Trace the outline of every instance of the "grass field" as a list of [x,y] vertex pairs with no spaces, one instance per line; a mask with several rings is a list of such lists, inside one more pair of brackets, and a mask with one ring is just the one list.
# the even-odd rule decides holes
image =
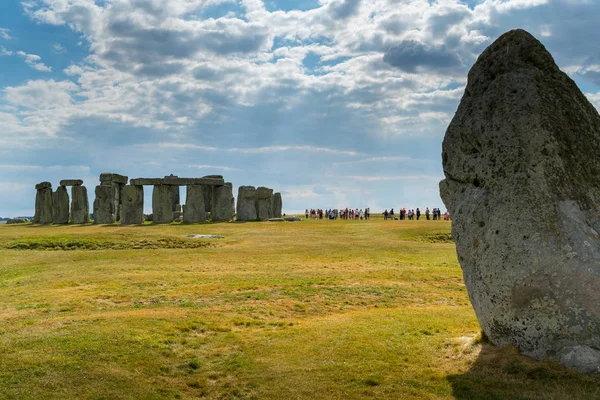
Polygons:
[[[305,221],[293,223],[233,223],[155,226],[31,226],[0,225],[0,399],[367,399],[587,399],[600,398],[600,378],[573,373],[552,362],[534,362],[510,348],[499,349],[482,342],[479,328],[465,289],[451,238],[449,222],[439,221]],[[197,240],[185,237],[189,234],[223,234],[224,239]]]

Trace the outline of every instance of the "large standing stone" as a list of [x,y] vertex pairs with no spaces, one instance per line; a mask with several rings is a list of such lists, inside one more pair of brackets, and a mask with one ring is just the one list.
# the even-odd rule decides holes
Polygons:
[[257,190],[257,216],[259,220],[265,221],[271,218],[273,210],[272,204],[273,196],[273,190],[265,187],[259,187]]
[[34,223],[45,224],[51,224],[53,220],[53,208],[52,204],[53,200],[53,195],[52,186],[50,182],[42,182],[36,186],[36,193]]
[[205,209],[206,213],[211,212],[213,199],[214,191],[215,186],[209,185],[205,185],[204,188],[204,199]]
[[111,185],[100,185],[95,187],[95,200],[93,205],[94,217],[94,224],[111,224],[115,222],[115,205],[114,201],[115,193],[114,193],[116,189]]
[[153,219],[153,223],[169,223],[173,222],[173,212],[172,195],[171,186],[167,185],[155,185],[153,191],[152,197]]
[[56,191],[52,195],[53,219],[53,224],[68,224],[69,220],[69,198],[67,190],[65,186],[59,186]]
[[143,207],[144,209],[144,195],[143,186],[137,186],[127,185],[123,187],[121,202],[122,202],[122,208],[121,223],[122,225],[143,224],[144,220]]
[[273,209],[271,218],[281,218],[282,216],[282,198],[281,193],[277,192],[279,193],[274,193],[273,197],[272,204]]
[[552,355],[565,365],[587,372],[592,364],[597,370],[600,361],[600,116],[570,78],[560,70],[542,44],[525,31],[517,30],[505,34],[483,52],[469,73],[466,89],[457,112],[447,130],[443,145],[443,165],[446,178],[440,184],[441,195],[453,218],[452,231],[469,295],[482,328],[495,345],[513,344],[524,353],[539,359]]
[[232,206],[233,192],[233,188],[231,183],[225,183],[225,186],[220,186],[214,187],[213,192],[213,206],[211,212],[211,219],[214,221],[228,221],[232,220],[235,211]]
[[119,221],[121,216],[121,210],[122,200],[121,202],[123,187],[128,183],[128,178],[129,177],[113,173],[100,173],[100,181],[102,186],[111,186],[114,188],[113,201],[113,205],[115,217],[115,221]]
[[[176,206],[181,204],[180,203],[180,191],[179,186],[172,185],[171,188],[172,193],[171,196],[172,196],[173,212],[177,212]],[[178,178],[178,177],[172,174],[168,176],[165,176],[165,179],[174,178]]]
[[71,190],[72,190],[71,208],[71,220],[73,224],[86,224],[90,222],[89,209],[89,202],[88,197],[87,188],[83,186],[73,186]]
[[188,185],[186,191],[186,203],[183,209],[183,221],[186,223],[206,222],[206,213],[204,200],[205,196],[204,194],[206,186],[202,185]]
[[255,187],[251,186],[240,186],[238,189],[238,193],[236,211],[236,219],[239,221],[255,221],[258,219],[256,206],[257,200],[257,191]]

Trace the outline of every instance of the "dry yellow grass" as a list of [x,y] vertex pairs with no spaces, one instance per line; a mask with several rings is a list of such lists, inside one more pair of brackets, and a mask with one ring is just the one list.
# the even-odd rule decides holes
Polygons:
[[[169,399],[173,398],[246,399],[287,399],[446,398],[525,399],[600,398],[600,380],[571,372],[551,362],[536,363],[509,349],[497,349],[478,341],[479,328],[467,297],[453,244],[448,240],[450,223],[439,221],[305,221],[297,223],[240,223],[127,227],[113,226],[0,226],[0,398],[39,399]],[[224,235],[225,239],[201,240],[185,238],[190,233]]]

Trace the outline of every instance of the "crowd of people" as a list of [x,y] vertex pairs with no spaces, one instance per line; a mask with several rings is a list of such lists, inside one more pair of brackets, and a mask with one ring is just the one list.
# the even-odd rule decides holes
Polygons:
[[[370,208],[358,209],[344,208],[346,209],[305,209],[305,215],[306,219],[328,219],[333,220],[337,219],[354,220],[369,220],[371,215]],[[427,207],[424,213],[421,212],[420,208],[412,209],[408,209],[402,208],[398,213],[397,218],[393,207],[389,212],[386,208],[382,214],[385,220],[389,219],[393,220],[397,219],[402,220],[420,220],[423,215],[426,220],[450,220],[450,215],[446,211],[442,216],[440,208],[434,208],[431,210]]]

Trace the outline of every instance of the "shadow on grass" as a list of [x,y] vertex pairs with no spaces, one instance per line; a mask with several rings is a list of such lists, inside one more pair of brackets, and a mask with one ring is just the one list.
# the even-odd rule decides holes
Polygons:
[[568,369],[556,362],[550,361],[539,361],[523,356],[512,346],[496,347],[490,344],[483,344],[480,354],[469,370],[463,374],[449,375],[447,378],[452,387],[454,398],[463,400],[482,399],[491,400],[516,399],[600,399],[600,375],[588,376]]

